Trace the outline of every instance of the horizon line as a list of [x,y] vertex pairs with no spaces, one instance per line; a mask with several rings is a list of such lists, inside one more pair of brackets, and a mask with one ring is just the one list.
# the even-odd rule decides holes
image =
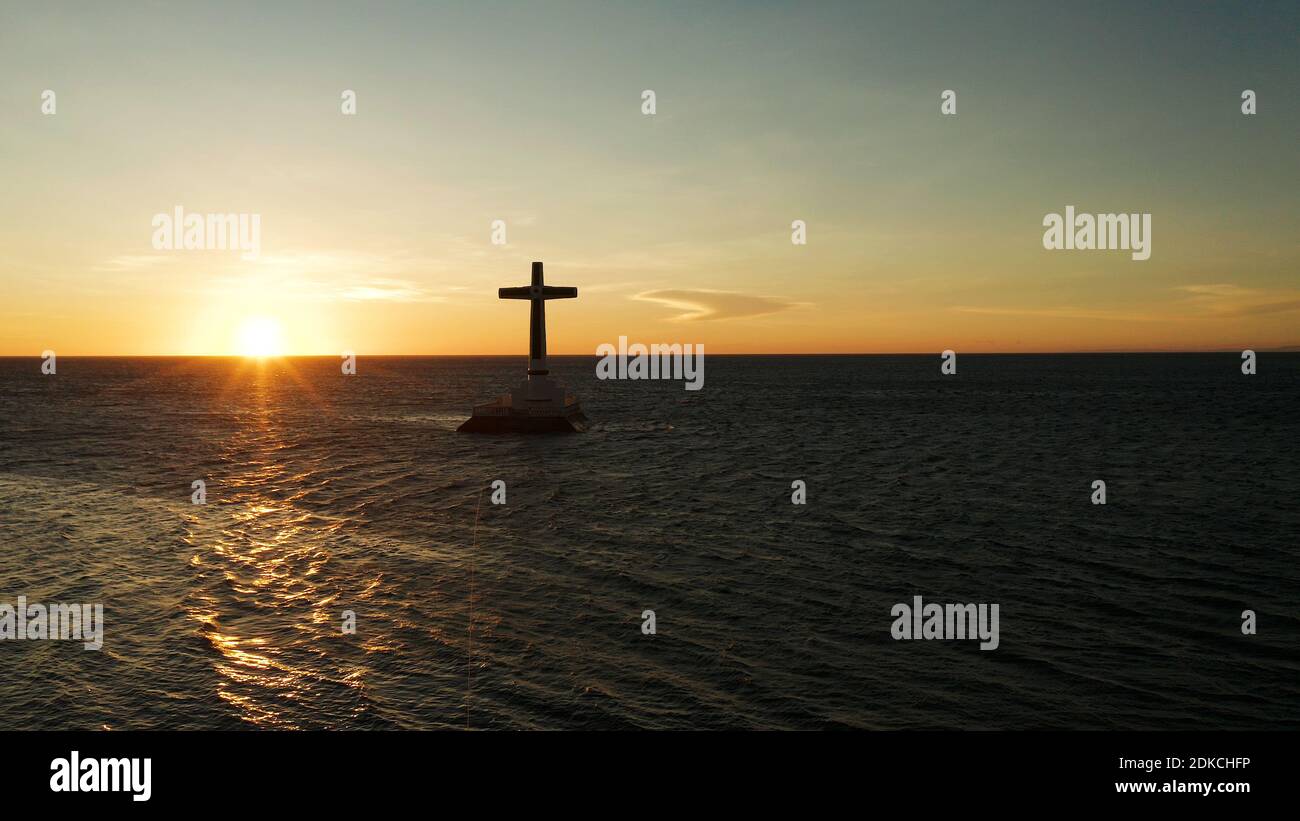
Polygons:
[[[1258,353],[1300,353],[1300,345],[1265,348],[1163,349],[1108,349],[1041,351],[964,351],[953,349],[955,353],[971,356],[1057,356],[1072,355],[1197,354],[1240,353],[1246,350],[1253,350]],[[147,354],[62,354],[56,353],[56,357],[72,359],[238,359],[255,360],[341,358],[343,353],[319,353],[252,356],[241,354],[183,354],[169,353]],[[907,351],[893,352],[871,351],[836,352],[775,352],[718,353],[708,354],[717,357],[806,356],[828,357],[837,356],[927,356],[942,355],[943,351]],[[399,358],[527,358],[527,354],[449,354],[419,353],[413,354],[359,353],[353,352],[356,357]],[[0,354],[0,359],[44,359],[42,354]],[[602,354],[562,354],[550,353],[550,358],[600,358]]]

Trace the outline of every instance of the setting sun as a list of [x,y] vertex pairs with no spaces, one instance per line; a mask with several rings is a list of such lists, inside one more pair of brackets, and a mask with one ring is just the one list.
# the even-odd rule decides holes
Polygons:
[[239,351],[242,356],[262,358],[282,355],[281,326],[276,320],[264,317],[253,317],[245,321],[239,330]]

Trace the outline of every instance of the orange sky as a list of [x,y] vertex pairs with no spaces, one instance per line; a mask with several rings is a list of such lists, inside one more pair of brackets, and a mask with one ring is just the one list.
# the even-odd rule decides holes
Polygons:
[[[1300,265],[1293,194],[1298,177],[1293,43],[1279,22],[1231,14],[1214,26],[1155,25],[1135,8],[1104,31],[1081,10],[955,8],[940,21],[905,7],[828,6],[816,16],[792,8],[652,14],[648,9],[516,6],[490,26],[470,8],[368,16],[351,7],[327,7],[306,33],[294,12],[265,9],[252,26],[211,7],[160,15],[131,9],[37,10],[12,23],[0,51],[0,167],[0,355],[237,354],[262,345],[285,354],[523,354],[527,345],[527,307],[495,299],[497,287],[526,284],[532,259],[544,260],[549,284],[578,286],[580,298],[548,305],[551,352],[589,354],[606,341],[702,343],[712,353],[1263,349],[1300,344]],[[1152,214],[1152,258],[1137,262],[1125,251],[1045,251],[1042,218],[1070,204],[1082,211]],[[160,250],[152,244],[155,213],[258,213],[261,230],[258,259],[223,250]],[[1247,87],[1258,93],[1258,114],[1242,115],[1239,95]],[[940,92],[957,90],[957,115],[940,114]],[[356,90],[357,114],[340,112],[341,90]],[[791,244],[791,221],[807,222],[807,245]],[[656,90],[657,112],[642,113],[642,90]],[[506,223],[506,245],[491,243],[493,220]],[[57,111],[42,114],[43,90],[57,93]],[[1072,31],[1071,37],[1026,37],[1028,31]]]

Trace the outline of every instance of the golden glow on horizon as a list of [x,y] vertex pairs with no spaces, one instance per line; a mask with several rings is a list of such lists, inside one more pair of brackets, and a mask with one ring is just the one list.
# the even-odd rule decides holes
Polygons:
[[282,334],[280,324],[274,319],[260,316],[246,319],[239,330],[238,349],[242,356],[253,358],[261,358],[274,357],[283,355]]

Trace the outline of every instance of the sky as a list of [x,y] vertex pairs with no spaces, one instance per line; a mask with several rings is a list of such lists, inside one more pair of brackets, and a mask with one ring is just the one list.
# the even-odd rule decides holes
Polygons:
[[[0,355],[226,355],[263,347],[281,354],[525,354],[528,307],[496,298],[497,287],[527,284],[531,260],[544,260],[548,284],[577,286],[580,297],[548,305],[550,352],[588,355],[604,342],[697,343],[712,353],[980,352],[1261,349],[1300,345],[1300,250],[1297,227],[1300,7],[1293,3],[597,3],[2,3],[0,29]],[[1126,251],[1045,250],[1043,217],[1071,205],[1080,213],[1151,213],[1151,259],[1137,262]],[[184,212],[259,214],[261,248],[255,260],[229,250],[157,250],[153,215]],[[1242,90],[1256,92],[1257,114],[1242,114]],[[940,113],[943,91],[956,92],[956,115]],[[793,220],[805,221],[807,244],[791,243]],[[343,90],[356,92],[356,114],[341,113]],[[505,245],[492,244],[492,221],[505,221]],[[655,114],[643,114],[643,90],[655,91]],[[42,113],[44,90],[55,91],[55,113]]]

